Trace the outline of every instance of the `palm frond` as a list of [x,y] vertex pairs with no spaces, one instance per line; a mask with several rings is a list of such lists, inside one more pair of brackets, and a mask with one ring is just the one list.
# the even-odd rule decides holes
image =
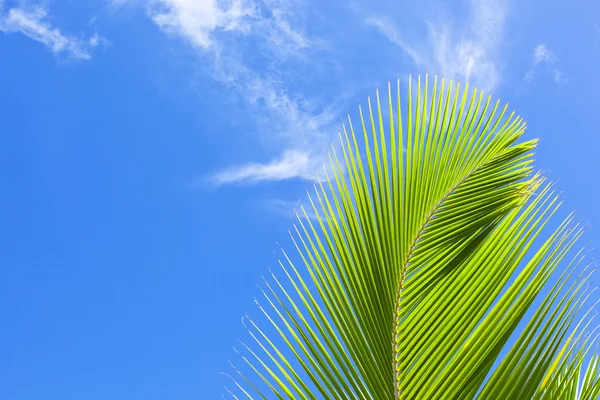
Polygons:
[[[241,396],[248,398],[349,399],[497,399],[596,398],[600,390],[600,369],[597,355],[592,357],[584,371],[583,364],[594,338],[580,339],[594,318],[578,323],[580,312],[591,292],[588,287],[589,269],[580,270],[584,253],[570,254],[584,230],[570,216],[549,232],[551,218],[561,204],[558,196],[541,175],[532,172],[534,140],[518,142],[525,130],[525,121],[476,89],[435,78],[431,86],[427,77],[408,81],[407,99],[401,99],[400,81],[394,89],[389,85],[387,103],[383,109],[378,95],[365,114],[360,108],[360,125],[356,129],[349,117],[340,134],[340,148],[332,147],[328,166],[308,197],[314,220],[303,207],[291,236],[297,254],[291,257],[283,250],[280,265],[283,276],[266,278],[260,308],[270,329],[266,330],[247,317],[245,324],[255,345],[245,347],[242,358],[255,377],[250,378],[236,368],[239,379],[233,381]],[[528,313],[533,314],[512,345],[509,341]],[[570,259],[563,272],[544,294],[558,268]]]

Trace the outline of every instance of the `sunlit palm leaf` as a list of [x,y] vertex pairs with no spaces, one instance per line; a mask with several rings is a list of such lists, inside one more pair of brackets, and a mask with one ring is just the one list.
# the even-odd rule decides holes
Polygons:
[[340,135],[341,151],[331,147],[330,164],[309,199],[315,219],[300,214],[292,238],[303,266],[296,265],[284,251],[281,263],[284,278],[265,280],[265,300],[258,305],[272,326],[267,331],[248,318],[245,323],[256,344],[244,347],[243,358],[254,378],[236,369],[235,385],[240,395],[248,398],[349,399],[518,399],[545,398],[593,399],[600,393],[600,366],[595,355],[585,371],[582,366],[594,337],[581,338],[591,322],[574,323],[588,297],[587,270],[577,272],[582,256],[578,252],[546,295],[510,349],[505,346],[545,286],[583,232],[570,216],[544,239],[541,234],[560,202],[541,176],[532,173],[532,153],[537,141],[517,142],[525,130],[524,122],[476,90],[435,79],[431,88],[427,77],[415,85],[409,80],[405,103],[400,100],[400,83],[389,91],[387,106],[382,110],[378,95],[374,110],[369,101],[366,121],[361,110],[360,136],[350,120]]

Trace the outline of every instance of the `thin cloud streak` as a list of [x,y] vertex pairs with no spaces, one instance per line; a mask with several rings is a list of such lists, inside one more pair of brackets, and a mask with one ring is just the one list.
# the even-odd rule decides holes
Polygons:
[[264,164],[254,163],[231,167],[215,174],[210,179],[213,184],[219,185],[244,182],[247,183],[254,183],[270,181],[278,181],[292,178],[315,179],[315,167],[310,154],[302,151],[293,150],[289,150],[284,153],[282,157]]
[[230,167],[212,174],[205,181],[217,186],[242,183],[253,184],[270,181],[278,181],[297,178],[308,180],[314,179],[315,173],[321,164],[328,144],[336,131],[335,127],[339,113],[339,107],[336,101],[327,108],[320,108],[312,101],[299,94],[291,93],[286,89],[285,84],[274,77],[261,75],[241,63],[236,65],[230,58],[221,68],[215,68],[220,72],[214,76],[216,80],[228,86],[244,97],[245,101],[252,109],[257,110],[254,122],[265,131],[261,139],[287,149],[282,155],[264,163],[249,163]]
[[270,199],[264,202],[264,206],[270,211],[277,214],[291,218],[295,222],[298,215],[301,218],[308,218],[313,220],[317,220],[318,216],[309,201],[303,201],[299,199],[294,201],[279,199]]
[[400,47],[412,59],[415,64],[422,64],[423,61],[420,53],[402,38],[400,34],[388,20],[384,18],[378,18],[370,17],[365,20],[365,24],[372,26],[390,41]]
[[108,41],[95,33],[92,37],[82,40],[63,34],[59,29],[52,26],[47,9],[41,6],[23,7],[21,8],[17,7],[11,8],[5,11],[0,1],[0,30],[6,34],[15,33],[20,33],[42,44],[56,55],[63,54],[73,59],[86,60],[91,59],[92,50],[101,45],[107,45]]
[[546,44],[539,44],[533,49],[531,66],[523,77],[524,81],[530,84],[534,81],[540,68],[544,66],[550,73],[555,83],[560,84],[566,81],[564,75],[557,65],[559,61],[559,58],[547,48]]
[[[288,61],[301,59],[301,55],[311,50],[315,44],[298,26],[299,22],[296,13],[291,10],[292,3],[278,0],[234,0],[226,5],[216,0],[145,0],[144,5],[151,20],[165,33],[182,38],[212,63],[208,72],[215,81],[227,87],[246,103],[255,116],[253,121],[265,134],[261,134],[261,140],[287,149],[282,155],[264,163],[253,162],[226,168],[200,180],[218,185],[246,183],[250,184],[296,178],[310,180],[330,137],[326,132],[334,133],[333,124],[336,115],[331,108],[318,106],[314,101],[291,89],[281,74],[281,68],[264,68],[259,72],[246,61],[247,49],[240,47],[249,41],[260,49],[260,55],[266,63],[280,64]],[[116,8],[139,0],[113,0],[111,5]]]
[[401,48],[412,60],[414,64],[430,72],[445,75],[457,79],[470,81],[489,91],[494,91],[501,82],[501,69],[499,65],[499,46],[503,40],[505,22],[508,12],[506,2],[499,0],[472,0],[468,19],[465,23],[460,25],[455,22],[444,22],[439,24],[427,23],[428,35],[424,42],[414,43],[408,42],[387,18],[377,17],[370,17],[365,20],[366,24],[372,26],[391,42]]

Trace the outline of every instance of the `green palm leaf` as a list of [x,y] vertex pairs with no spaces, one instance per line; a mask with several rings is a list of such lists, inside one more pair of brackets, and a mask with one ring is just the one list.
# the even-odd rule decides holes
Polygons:
[[[435,78],[431,86],[427,76],[415,84],[409,79],[406,99],[401,99],[400,84],[388,90],[388,100],[383,109],[378,94],[374,109],[369,101],[366,121],[362,109],[359,129],[349,120],[340,135],[341,150],[331,147],[330,164],[309,199],[314,219],[303,209],[291,236],[299,258],[282,253],[282,277],[265,279],[264,300],[258,303],[270,328],[266,330],[249,318],[244,319],[254,343],[240,354],[248,368],[237,370],[230,393],[234,398],[361,399],[596,399],[600,392],[600,363],[597,356],[585,357],[595,341],[595,335],[584,336],[594,319],[579,314],[589,298],[588,269],[581,270],[583,252],[570,255],[583,230],[570,216],[544,238],[550,220],[561,202],[542,176],[533,173],[532,158],[536,141],[518,141],[525,129],[525,122],[477,91]],[[550,280],[560,265],[562,271],[549,289]]]

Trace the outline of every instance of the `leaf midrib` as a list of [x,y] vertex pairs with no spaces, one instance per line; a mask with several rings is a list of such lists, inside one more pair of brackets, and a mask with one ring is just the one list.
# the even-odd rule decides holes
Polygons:
[[402,294],[407,269],[417,244],[426,227],[442,205],[454,192],[459,187],[475,173],[484,167],[496,158],[495,156],[489,158],[474,168],[452,187],[444,195],[438,202],[427,216],[412,242],[405,261],[402,267],[399,283],[396,292],[393,320],[392,341],[392,359],[394,382],[394,398],[399,400],[398,385],[399,383],[396,368],[397,364],[396,359],[398,353],[396,350],[396,333],[398,326],[398,310]]

